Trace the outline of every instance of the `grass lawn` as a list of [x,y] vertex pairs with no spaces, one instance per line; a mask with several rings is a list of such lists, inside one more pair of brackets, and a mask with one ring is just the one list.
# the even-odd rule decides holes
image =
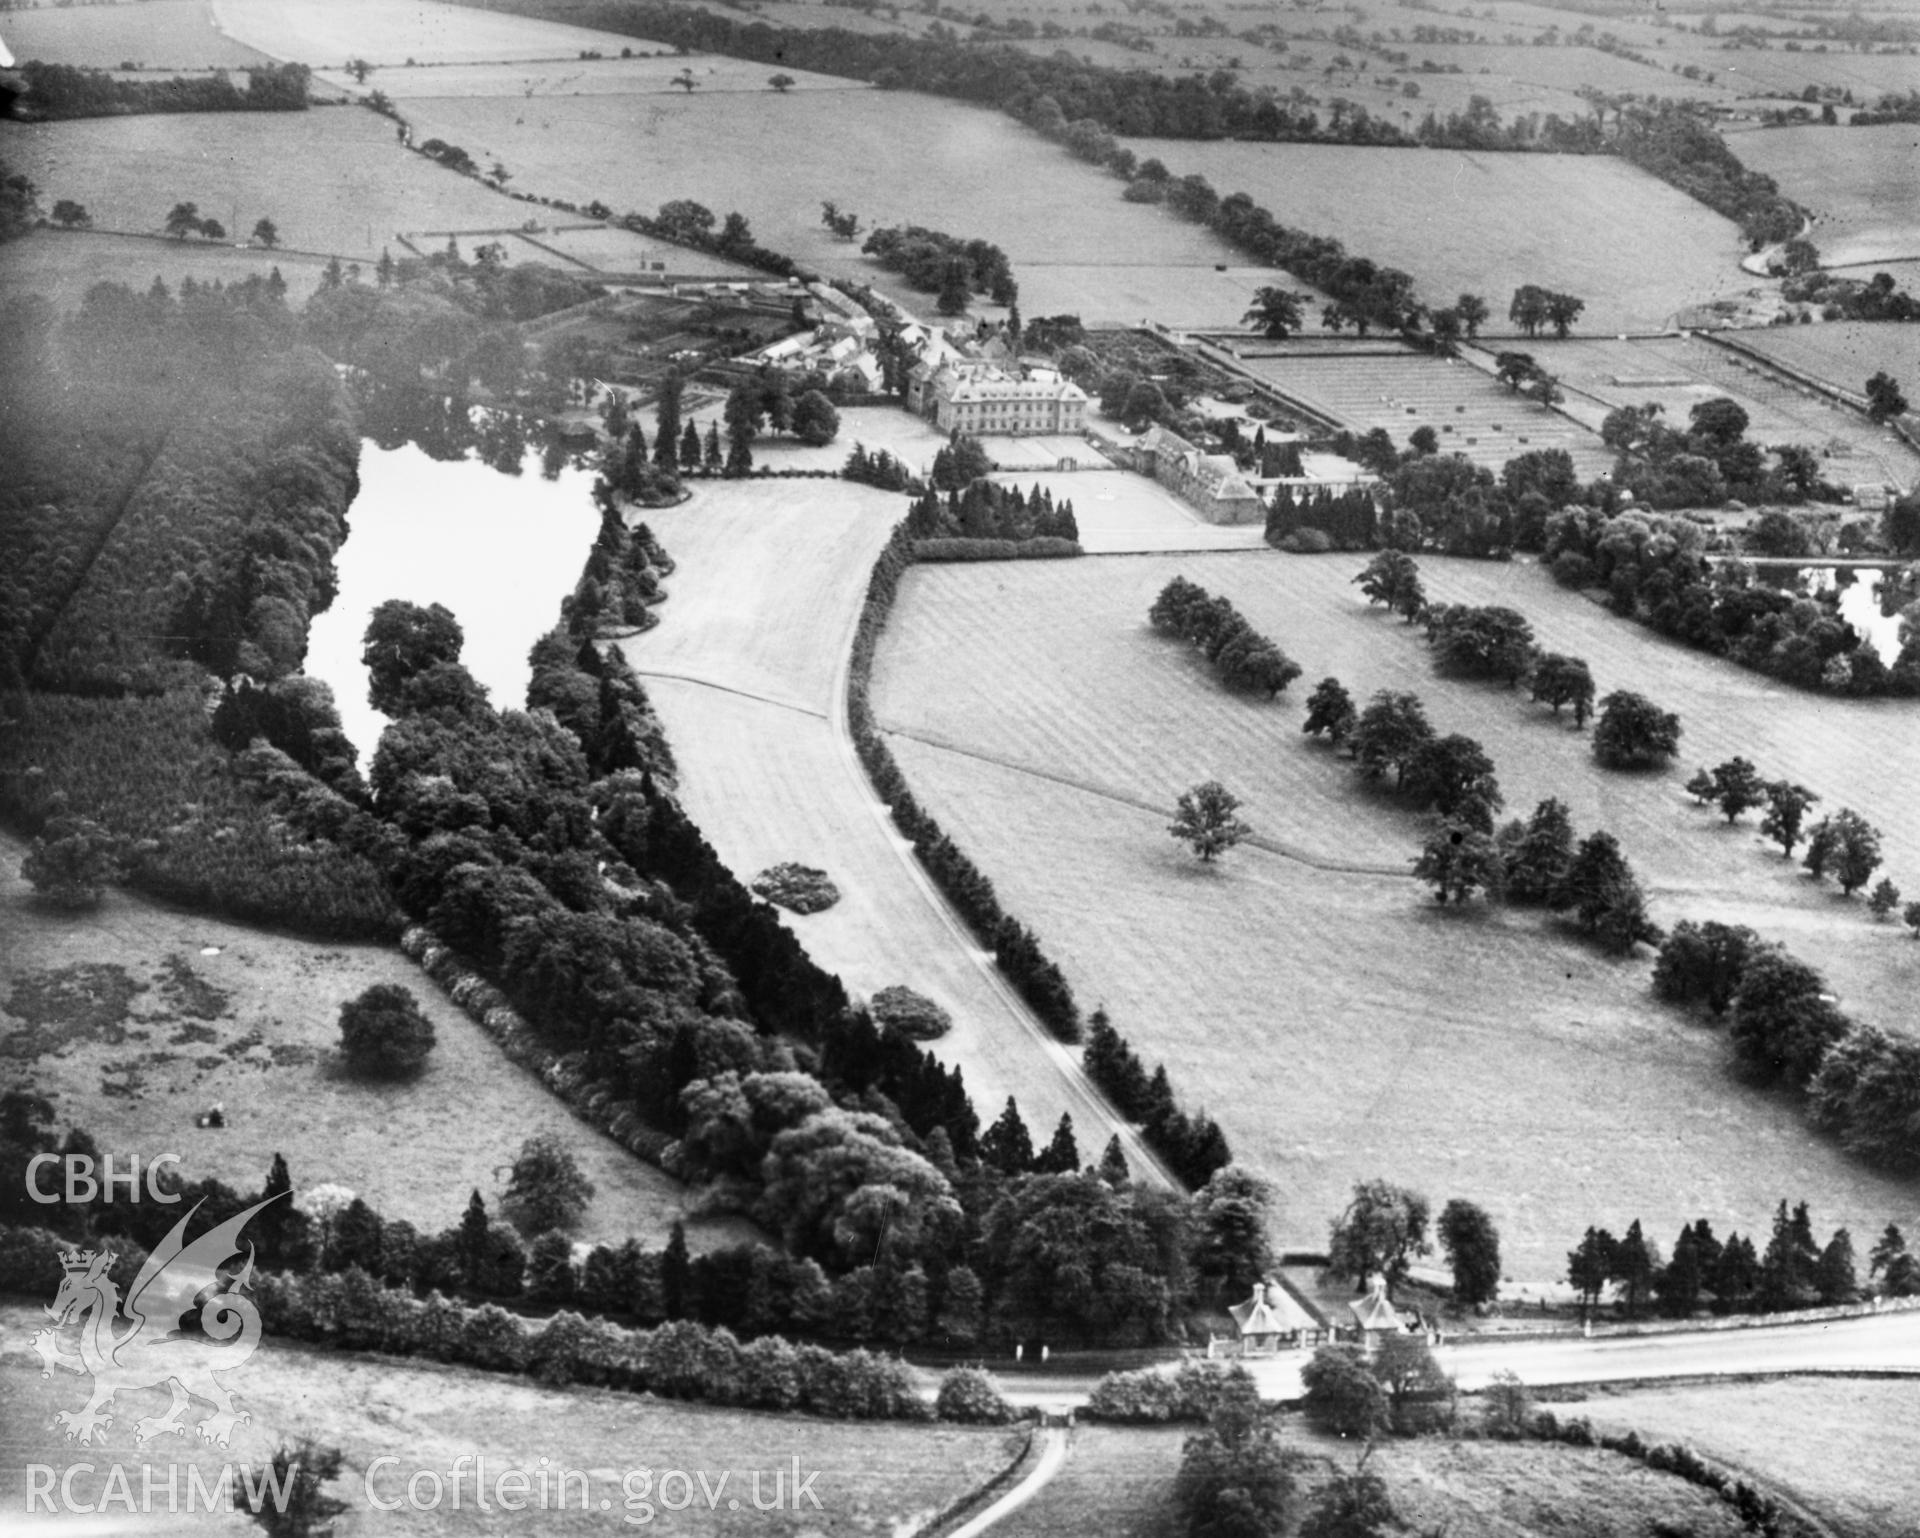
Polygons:
[[[580,1122],[532,1076],[514,1064],[399,951],[375,945],[324,945],[230,924],[115,891],[95,914],[72,918],[41,908],[16,873],[25,847],[9,835],[0,838],[0,1078],[47,1094],[61,1124],[83,1127],[104,1150],[180,1153],[188,1176],[216,1176],[242,1191],[259,1189],[275,1152],[285,1153],[297,1189],[335,1181],[363,1196],[388,1219],[403,1218],[429,1233],[457,1223],[471,1189],[495,1203],[521,1141],[541,1131],[560,1136],[598,1189],[579,1236],[616,1242],[630,1233],[658,1245],[690,1201],[686,1189]],[[337,1065],[339,1005],[376,982],[411,988],[435,1026],[437,1041],[422,1079],[402,1087],[368,1085],[342,1076]],[[196,1129],[195,1117],[221,1101],[228,1121],[223,1130]],[[717,1239],[737,1237],[734,1225],[699,1225]]]
[[1243,189],[1286,225],[1340,238],[1353,254],[1410,272],[1424,301],[1443,306],[1464,290],[1484,295],[1494,312],[1493,330],[1506,330],[1506,307],[1515,288],[1529,282],[1579,295],[1588,307],[1577,325],[1586,333],[1658,327],[1685,305],[1754,286],[1755,280],[1737,268],[1741,245],[1734,224],[1623,161],[1607,157],[1520,155],[1322,145],[1132,140],[1136,154],[1158,156],[1177,175],[1202,173],[1222,196]]
[[[1920,216],[1913,199],[1914,177],[1920,169],[1920,129],[1909,123],[1833,130],[1816,126],[1745,133],[1730,138],[1729,145],[1748,168],[1774,177],[1784,193],[1807,206],[1816,218],[1810,235],[1825,263],[1848,263],[1920,256]],[[1901,58],[1906,87],[1886,86],[1887,90],[1911,88],[1917,61]]]
[[767,92],[770,73],[786,73],[796,90],[870,90],[865,82],[806,71],[785,71],[722,55],[679,54],[667,47],[632,39],[619,39],[619,47],[630,47],[643,56],[623,58],[603,38],[590,45],[613,53],[609,58],[586,60],[571,56],[516,65],[424,61],[420,67],[382,68],[362,87],[342,69],[325,71],[327,82],[347,91],[379,89],[400,103],[419,97],[510,96],[524,101],[587,95],[665,94],[685,89],[675,82],[684,71],[694,76],[697,92]]
[[375,261],[384,247],[404,256],[395,232],[428,229],[510,228],[526,221],[526,207],[398,147],[389,121],[365,110],[329,107],[298,114],[225,113],[130,116],[35,124],[0,124],[0,156],[36,181],[46,206],[63,197],[83,203],[99,228],[158,234],[175,202],[191,201],[226,225],[232,240],[242,240],[261,216],[274,220],[283,246]]
[[[1742,1529],[1731,1511],[1677,1479],[1648,1472],[1613,1454],[1596,1450],[1429,1439],[1379,1443],[1366,1467],[1383,1479],[1406,1531],[1471,1533],[1489,1538],[1639,1538],[1662,1519],[1700,1538],[1735,1538]],[[1178,1518],[1170,1496],[1186,1430],[1089,1425],[1076,1430],[1070,1456],[1055,1480],[997,1530],[1008,1538],[1144,1538],[1173,1531]],[[1297,1475],[1303,1507],[1335,1469],[1351,1468],[1354,1450],[1306,1431],[1296,1417],[1283,1422],[1282,1440],[1305,1460]]]
[[137,6],[10,9],[0,31],[16,60],[115,70],[125,62],[154,71],[193,70],[212,67],[240,68],[272,62],[266,54],[220,33],[204,0],[148,0]]
[[[1419,692],[1437,729],[1477,736],[1496,762],[1511,811],[1560,795],[1581,831],[1609,827],[1650,887],[1658,920],[1714,917],[1748,923],[1825,969],[1850,1010],[1894,1029],[1910,1023],[1920,947],[1799,874],[1760,844],[1751,818],[1732,829],[1680,793],[1688,766],[1746,753],[1769,775],[1791,775],[1880,825],[1894,880],[1915,887],[1920,860],[1903,780],[1878,768],[1920,754],[1920,711],[1819,699],[1666,644],[1557,588],[1532,566],[1425,561],[1428,592],[1438,600],[1510,603],[1530,616],[1543,645],[1588,657],[1602,688],[1635,687],[1681,713],[1684,765],[1652,777],[1613,776],[1593,766],[1586,738],[1513,691],[1437,678],[1418,633],[1363,605],[1347,582],[1359,561],[1256,554],[1121,559],[912,572],[882,650],[874,701],[911,784],[1060,961],[1084,1002],[1108,1004],[1122,1030],[1222,1121],[1239,1155],[1280,1181],[1282,1242],[1315,1246],[1353,1180],[1379,1175],[1487,1204],[1501,1226],[1511,1276],[1556,1276],[1580,1227],[1644,1217],[1656,1233],[1703,1212],[1747,1230],[1788,1195],[1860,1233],[1914,1215],[1912,1186],[1875,1175],[1812,1134],[1792,1102],[1746,1090],[1725,1071],[1725,1043],[1652,1002],[1644,962],[1613,962],[1516,911],[1443,911],[1403,873],[1420,837],[1416,819],[1362,790],[1348,765],[1299,734],[1304,688],[1333,673],[1361,697],[1388,686]],[[1271,706],[1225,692],[1194,655],[1145,626],[1151,598],[1176,572],[1228,597],[1307,668],[1302,684]],[[1257,839],[1215,868],[1199,865],[1163,829],[1178,790],[1216,776],[1242,796]]]
[[[123,1461],[138,1502],[142,1464],[151,1464],[161,1512],[169,1473],[175,1469],[183,1512],[191,1464],[211,1483],[224,1463],[263,1465],[282,1441],[310,1436],[345,1453],[343,1473],[329,1490],[349,1505],[334,1530],[342,1538],[395,1530],[432,1534],[624,1531],[650,1514],[628,1504],[621,1480],[641,1468],[654,1475],[651,1520],[658,1530],[688,1534],[862,1535],[908,1531],[1009,1463],[1026,1432],[946,1426],[851,1423],[727,1410],[592,1389],[547,1390],[521,1378],[357,1353],[333,1353],[268,1341],[227,1379],[238,1403],[252,1415],[223,1450],[189,1438],[157,1441],[134,1453],[131,1418],[156,1413],[165,1400],[159,1390],[123,1390],[105,1447],[76,1448],[50,1427],[54,1411],[81,1403],[83,1380],[64,1372],[45,1380],[27,1342],[43,1321],[37,1299],[0,1306],[0,1509],[23,1510],[26,1465],[96,1464],[96,1472],[74,1477],[75,1504],[97,1500],[108,1462]],[[525,1513],[476,1511],[470,1462],[457,1511],[448,1490],[435,1509],[408,1509],[407,1480],[420,1470],[446,1472],[468,1454],[484,1457],[490,1496],[499,1472],[524,1469],[534,1482]],[[244,1515],[209,1518],[203,1512],[115,1526],[114,1531],[258,1533]],[[752,1472],[762,1471],[762,1500],[772,1497],[774,1469],[785,1471],[787,1504],[792,1505],[794,1459],[820,1502],[777,1513],[751,1510]],[[587,1511],[576,1478],[542,1510],[537,1482],[543,1461],[588,1475]],[[661,1477],[676,1469],[693,1479],[691,1509],[668,1511],[657,1501]],[[379,1458],[394,1458],[372,1475],[371,1494],[402,1507],[391,1513],[372,1508],[367,1470]],[[711,1511],[697,1478],[703,1472],[719,1506]],[[430,1507],[434,1486],[422,1478],[416,1494]],[[678,1481],[668,1481],[668,1498],[679,1500]],[[50,1530],[61,1531],[76,1519],[64,1516]]]
[[1599,1426],[1637,1429],[1643,1438],[1685,1441],[1703,1454],[1757,1471],[1768,1481],[1827,1520],[1845,1538],[1877,1538],[1907,1530],[1920,1504],[1920,1473],[1910,1452],[1920,1434],[1920,1384],[1912,1381],[1806,1377],[1736,1385],[1643,1388],[1620,1393],[1598,1392],[1577,1406],[1555,1407],[1558,1413],[1586,1415]]

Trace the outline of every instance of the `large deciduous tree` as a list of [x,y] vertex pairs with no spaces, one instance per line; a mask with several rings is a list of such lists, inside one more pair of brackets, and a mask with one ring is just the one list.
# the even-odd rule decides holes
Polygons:
[[1657,767],[1673,758],[1682,732],[1678,715],[1661,709],[1646,697],[1630,691],[1616,690],[1600,701],[1601,711],[1593,736],[1593,754],[1604,767],[1616,769],[1639,769]]
[[1267,1228],[1276,1195],[1271,1184],[1239,1165],[1229,1165],[1215,1172],[1193,1199],[1194,1237],[1192,1255],[1194,1269],[1217,1296],[1240,1297],[1267,1274],[1273,1263]]
[[1332,1275],[1354,1281],[1358,1290],[1364,1290],[1370,1277],[1379,1273],[1389,1289],[1404,1278],[1413,1257],[1429,1252],[1427,1233],[1430,1211],[1426,1198],[1410,1190],[1379,1179],[1357,1183],[1346,1211],[1332,1224],[1328,1268]]
[[421,1072],[435,1043],[435,1031],[412,992],[400,984],[375,984],[341,1006],[339,1017],[343,1052],[350,1070],[371,1078],[405,1078]]
[[1303,306],[1308,296],[1273,286],[1264,286],[1255,291],[1253,306],[1243,316],[1243,322],[1253,325],[1265,338],[1284,339],[1301,329],[1303,322]]
[[1501,1268],[1499,1234],[1490,1216],[1475,1203],[1459,1198],[1450,1200],[1439,1215],[1436,1231],[1454,1277],[1454,1301],[1468,1306],[1495,1301],[1498,1294]]
[[1189,846],[1202,861],[1209,863],[1244,839],[1253,830],[1237,814],[1241,802],[1221,782],[1207,780],[1179,796],[1174,819],[1168,830],[1173,837]]
[[524,1141],[511,1169],[506,1203],[527,1232],[536,1234],[569,1227],[584,1213],[595,1192],[595,1185],[581,1170],[569,1147],[555,1134],[543,1132]]
[[375,610],[364,635],[361,663],[369,672],[369,703],[382,714],[395,715],[404,712],[406,684],[434,665],[458,663],[465,637],[453,613],[438,603],[423,607],[398,598],[381,603]]

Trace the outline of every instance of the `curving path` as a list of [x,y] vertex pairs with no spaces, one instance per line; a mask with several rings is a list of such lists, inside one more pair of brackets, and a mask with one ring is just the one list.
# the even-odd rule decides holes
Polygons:
[[815,959],[860,995],[903,983],[943,1003],[956,1025],[932,1050],[961,1068],[983,1122],[992,1122],[1007,1098],[1014,1097],[1037,1144],[1047,1140],[1062,1115],[1071,1116],[1081,1159],[1090,1162],[1118,1135],[1138,1178],[1169,1186],[1173,1178],[1086,1078],[1077,1055],[1049,1036],[926,875],[867,783],[846,722],[846,681],[853,639],[871,567],[900,513],[900,497],[837,481],[772,481],[704,488],[687,504],[645,515],[677,562],[660,625],[621,644],[629,663],[644,677],[679,762],[682,799],[724,860],[744,878],[783,859],[826,868],[844,895],[832,909],[810,916],[783,915]]
[[1069,1449],[1069,1433],[1063,1426],[1050,1425],[1040,1428],[1039,1439],[1045,1443],[1039,1459],[1022,1480],[981,1511],[948,1534],[944,1538],[977,1538],[1028,1503],[1036,1493],[1053,1479],[1066,1459]]

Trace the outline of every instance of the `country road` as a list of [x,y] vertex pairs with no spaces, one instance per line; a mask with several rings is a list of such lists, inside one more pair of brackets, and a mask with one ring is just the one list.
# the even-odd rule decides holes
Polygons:
[[[1886,1372],[1920,1375],[1920,1310],[1788,1325],[1754,1325],[1724,1329],[1507,1342],[1492,1339],[1439,1347],[1435,1360],[1463,1391],[1483,1389],[1501,1372],[1511,1372],[1531,1388],[1576,1384],[1802,1372]],[[1019,1405],[1059,1411],[1082,1404],[1096,1380],[1078,1374],[1070,1377],[1017,1376],[1002,1382],[1007,1397]],[[1311,1353],[1298,1351],[1246,1363],[1264,1399],[1293,1400],[1304,1394],[1300,1373]]]

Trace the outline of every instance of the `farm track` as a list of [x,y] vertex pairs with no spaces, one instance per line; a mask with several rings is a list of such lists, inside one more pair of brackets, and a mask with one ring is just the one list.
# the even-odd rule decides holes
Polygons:
[[[1004,757],[969,749],[939,734],[883,725],[889,736],[907,739],[939,750],[1049,782],[1153,815],[1165,815],[1167,807],[1093,780],[1053,772]],[[1245,847],[1260,850],[1325,873],[1408,878],[1411,873],[1402,865],[1342,860],[1291,841],[1277,839],[1254,832],[1242,840]]]
[[44,623],[30,638],[22,668],[24,677],[32,678],[43,646],[71,605],[83,590],[95,566],[124,520],[132,501],[146,481],[153,467],[171,440],[171,428],[145,458],[128,482],[114,509],[57,605],[52,606]]

